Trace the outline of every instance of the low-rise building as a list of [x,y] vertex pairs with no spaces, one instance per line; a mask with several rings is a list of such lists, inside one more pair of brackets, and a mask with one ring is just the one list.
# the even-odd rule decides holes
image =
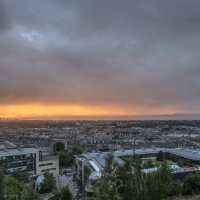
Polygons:
[[57,156],[50,156],[46,157],[42,157],[37,163],[37,169],[36,167],[37,171],[37,175],[42,175],[47,172],[53,174],[55,178],[56,177],[59,175],[59,160]]
[[52,173],[55,177],[59,177],[59,162],[57,157],[42,156],[40,151],[38,149],[34,148],[19,148],[12,144],[7,142],[5,144],[5,142],[0,144],[0,166],[4,171],[8,175],[16,173],[21,171],[30,173],[31,176],[38,176],[43,174],[46,172]]

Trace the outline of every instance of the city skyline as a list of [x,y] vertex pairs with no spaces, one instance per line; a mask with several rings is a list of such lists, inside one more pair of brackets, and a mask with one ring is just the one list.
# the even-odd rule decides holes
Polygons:
[[14,1],[0,0],[0,118],[51,119],[89,119],[108,118],[133,119],[157,116],[179,117],[184,115],[184,119],[198,118],[200,113],[200,84],[199,80],[200,72],[199,62],[200,38],[200,2],[196,0],[170,0],[166,1],[156,0],[100,0],[45,0],[41,1],[37,0],[32,1],[26,0]]

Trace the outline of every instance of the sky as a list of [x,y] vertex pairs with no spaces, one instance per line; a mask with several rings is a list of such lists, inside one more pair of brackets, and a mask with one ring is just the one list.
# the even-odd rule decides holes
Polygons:
[[194,0],[56,0],[0,0],[0,117],[13,118],[45,118],[112,117],[163,115],[169,115],[179,113],[200,114],[200,55],[200,0]]

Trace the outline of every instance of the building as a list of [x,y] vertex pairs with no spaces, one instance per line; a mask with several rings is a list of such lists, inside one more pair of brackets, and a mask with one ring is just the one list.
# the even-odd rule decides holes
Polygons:
[[[125,161],[123,158],[136,156],[140,158],[144,160],[152,159],[150,160],[156,159],[159,152],[163,152],[167,157],[167,155],[174,160],[183,161],[189,164],[187,167],[181,167],[175,162],[169,166],[172,173],[177,174],[185,173],[189,173],[200,170],[200,149],[195,150],[193,149],[176,148],[172,149],[162,148],[152,148],[150,149],[148,148],[146,149],[124,150],[112,152],[113,159],[119,166],[124,165]],[[75,161],[75,165],[76,177],[81,183],[83,188],[84,188],[87,194],[92,193],[92,188],[95,183],[101,176],[106,164],[106,160],[110,152],[99,153],[89,153],[83,154],[77,157]],[[157,168],[152,168],[148,169],[143,169],[144,173],[150,173],[157,170]],[[190,167],[191,162],[193,165],[193,167]]]
[[43,174],[46,172],[52,173],[55,177],[58,177],[59,173],[59,162],[57,157],[42,156],[41,152],[38,149],[34,148],[19,148],[17,147],[13,144],[6,141],[7,142],[1,142],[0,145],[0,166],[5,172],[5,173],[9,175],[21,171],[30,173],[31,176],[38,176]]
[[47,172],[52,174],[55,176],[53,177],[58,177],[59,173],[59,160],[57,156],[44,156],[46,157],[42,157],[37,163],[37,168],[36,166],[37,172],[36,170],[37,175],[42,175]]

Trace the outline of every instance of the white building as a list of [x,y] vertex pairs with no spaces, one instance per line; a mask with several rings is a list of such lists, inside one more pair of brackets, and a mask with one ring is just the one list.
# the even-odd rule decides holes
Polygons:
[[38,175],[42,175],[47,172],[53,174],[55,178],[56,177],[60,176],[59,175],[59,161],[58,157],[54,156],[50,156],[52,157],[44,157],[40,160],[38,160],[36,170],[37,168],[36,173]]

